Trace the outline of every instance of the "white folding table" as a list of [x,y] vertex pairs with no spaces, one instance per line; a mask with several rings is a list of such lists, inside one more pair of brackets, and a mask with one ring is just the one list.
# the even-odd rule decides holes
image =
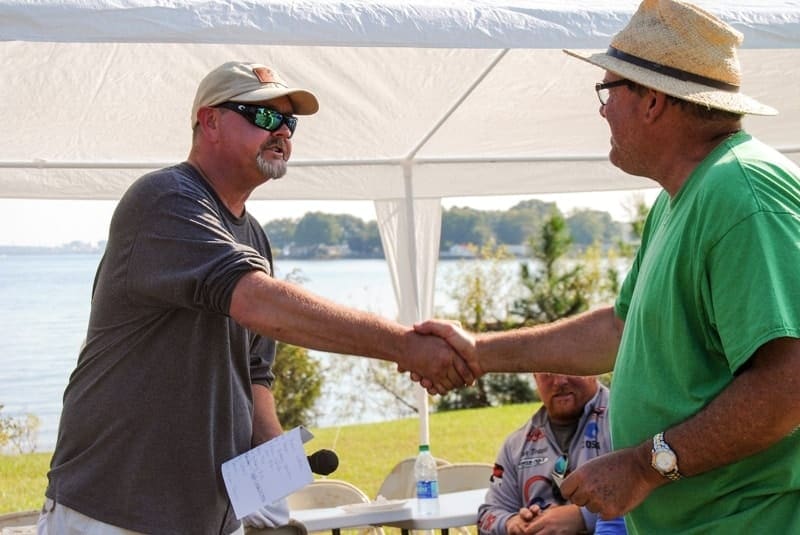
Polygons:
[[410,530],[424,530],[439,529],[443,535],[447,535],[449,528],[475,525],[477,520],[477,510],[484,500],[487,489],[481,489],[442,494],[439,498],[439,513],[434,515],[420,515],[417,511],[417,499],[409,499],[401,507],[387,510],[380,508],[379,503],[373,510],[367,505],[348,511],[341,507],[307,509],[292,511],[290,516],[304,524],[309,531],[319,531],[330,530],[337,535],[341,529],[368,526],[387,526],[400,528],[405,534]]

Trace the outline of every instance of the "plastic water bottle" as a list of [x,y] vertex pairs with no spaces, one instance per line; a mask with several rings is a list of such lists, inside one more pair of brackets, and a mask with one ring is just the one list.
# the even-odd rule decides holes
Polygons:
[[416,484],[416,494],[418,502],[418,513],[425,516],[436,515],[439,511],[437,467],[435,458],[431,455],[428,444],[419,445],[419,453],[415,462],[414,469],[414,473]]

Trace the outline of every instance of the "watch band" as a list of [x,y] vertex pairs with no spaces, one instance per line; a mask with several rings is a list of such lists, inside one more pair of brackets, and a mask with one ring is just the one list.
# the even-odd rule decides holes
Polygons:
[[[677,456],[664,439],[664,433],[660,432],[653,437],[652,460],[651,464],[655,470],[665,477],[673,481],[676,481],[682,478],[678,468],[678,461]],[[672,463],[671,469],[666,469],[657,462],[657,459],[665,457]]]

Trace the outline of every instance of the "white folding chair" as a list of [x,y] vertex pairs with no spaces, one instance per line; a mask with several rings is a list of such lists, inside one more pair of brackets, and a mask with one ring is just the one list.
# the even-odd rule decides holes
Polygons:
[[[479,489],[488,489],[493,468],[493,465],[488,463],[452,463],[438,468],[437,473],[439,490],[440,494],[470,490]],[[465,527],[456,528],[461,535],[469,535],[469,530]],[[477,520],[477,509],[475,513]]]
[[[387,499],[407,499],[416,497],[416,485],[413,470],[416,457],[409,457],[398,462],[386,477],[379,488],[377,496],[382,496]],[[447,460],[436,458],[437,464],[437,468],[451,464]]]
[[488,489],[493,469],[493,465],[489,463],[454,463],[439,467],[437,471],[439,491],[441,493],[445,493],[479,489]]
[[34,510],[9,513],[0,515],[0,534],[5,535],[35,535],[37,521],[41,512]]
[[[291,511],[296,510],[332,507],[361,503],[370,503],[370,499],[364,492],[354,485],[346,481],[334,479],[321,479],[315,481],[287,497],[287,501],[291,515]],[[360,529],[359,534],[384,535],[383,529],[379,527],[366,526]],[[335,535],[339,535],[339,530],[333,530]]]
[[280,526],[263,528],[249,527],[244,528],[245,535],[308,535],[308,532],[305,526],[299,521],[293,519],[289,519],[288,523]]

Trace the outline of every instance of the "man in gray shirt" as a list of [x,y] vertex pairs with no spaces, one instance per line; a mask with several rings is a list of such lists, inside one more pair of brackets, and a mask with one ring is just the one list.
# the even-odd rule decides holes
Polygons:
[[62,416],[40,526],[40,533],[86,532],[101,533],[215,534],[241,533],[221,478],[220,464],[281,433],[271,390],[275,340],[324,351],[365,356],[396,362],[399,368],[435,378],[438,393],[471,382],[474,374],[444,341],[383,318],[334,304],[290,283],[273,278],[271,247],[259,223],[245,210],[245,202],[255,187],[285,174],[299,115],[311,115],[319,109],[316,97],[308,91],[289,87],[277,72],[263,65],[229,62],[210,72],[199,85],[191,114],[193,146],[186,162],[142,176],[123,195],[112,219],[107,247],[96,275],[87,338],[65,392]]

